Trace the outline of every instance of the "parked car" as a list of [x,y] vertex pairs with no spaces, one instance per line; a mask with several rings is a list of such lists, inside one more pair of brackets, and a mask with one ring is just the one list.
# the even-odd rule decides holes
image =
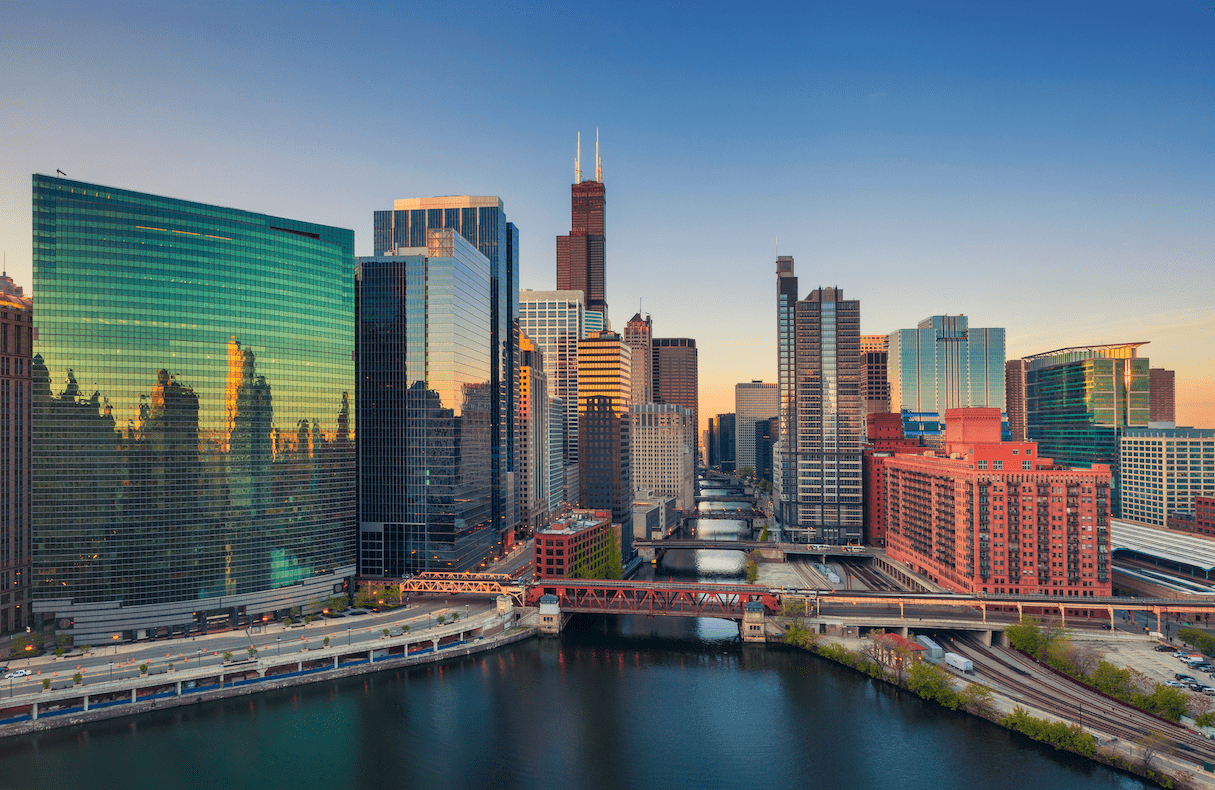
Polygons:
[[1190,655],[1188,651],[1174,651],[1171,655],[1175,658],[1182,658]]
[[1177,673],[1174,678],[1179,681],[1193,681],[1196,679],[1188,674]]
[[1209,672],[1215,670],[1215,666],[1209,663],[1204,661],[1204,662],[1194,665],[1193,668],[1200,671],[1205,672]]
[[3,679],[16,679],[24,677],[32,676],[32,671],[27,669],[19,669],[5,674]]
[[1168,645],[1158,645],[1153,649],[1157,652],[1172,652],[1173,648]]
[[1170,687],[1179,688],[1184,688],[1185,684],[1181,682],[1174,680],[1168,680],[1170,681],[1165,681],[1165,685]]

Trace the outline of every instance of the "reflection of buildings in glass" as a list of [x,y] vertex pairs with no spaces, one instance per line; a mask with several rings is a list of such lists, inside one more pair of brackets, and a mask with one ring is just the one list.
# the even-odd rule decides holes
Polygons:
[[31,559],[30,468],[30,442],[32,371],[32,299],[6,275],[0,275],[0,359],[0,592],[0,634],[21,629],[30,624],[30,606],[32,575]]
[[[55,397],[45,367],[36,400],[33,510],[37,514],[36,613],[73,622],[76,641],[206,629],[208,622],[239,624],[326,597],[354,574],[354,459],[348,407],[338,405],[353,383],[353,282],[346,276],[353,259],[353,233],[346,230],[35,175],[35,284],[41,296],[37,347],[49,368],[73,369],[99,393],[86,400],[73,380]],[[299,310],[299,304],[322,304],[325,313]],[[130,415],[117,432],[113,415]]]
[[361,412],[358,448],[361,472],[359,480],[360,570],[366,576],[396,577],[425,570],[467,570],[479,567],[495,551],[493,450],[501,392],[491,381],[491,268],[489,260],[453,229],[430,230],[429,246],[406,255],[359,258],[356,276],[358,335],[357,409]]

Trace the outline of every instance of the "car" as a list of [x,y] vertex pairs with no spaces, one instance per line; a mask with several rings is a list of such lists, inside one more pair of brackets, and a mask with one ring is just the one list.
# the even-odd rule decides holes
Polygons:
[[1173,652],[1173,647],[1166,645],[1158,645],[1153,649],[1157,652]]
[[9,680],[32,676],[32,671],[27,669],[19,669],[5,674],[3,679],[9,679]]
[[1174,678],[1179,681],[1195,681],[1195,678],[1187,674],[1177,673]]
[[1172,657],[1177,658],[1181,658],[1186,657],[1191,654],[1186,651],[1175,651],[1172,653]]
[[1170,681],[1165,681],[1165,685],[1170,687],[1179,688],[1184,688],[1185,684],[1181,682],[1174,680],[1168,680]]
[[1203,662],[1193,666],[1193,668],[1199,671],[1204,672],[1210,672],[1215,670],[1215,666],[1214,666],[1208,662]]

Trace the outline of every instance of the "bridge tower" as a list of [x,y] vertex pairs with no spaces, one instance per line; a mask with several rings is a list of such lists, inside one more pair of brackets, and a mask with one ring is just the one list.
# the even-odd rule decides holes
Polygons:
[[762,644],[766,642],[765,629],[766,614],[763,603],[756,601],[745,603],[743,619],[739,626],[741,638],[744,643],[758,643]]

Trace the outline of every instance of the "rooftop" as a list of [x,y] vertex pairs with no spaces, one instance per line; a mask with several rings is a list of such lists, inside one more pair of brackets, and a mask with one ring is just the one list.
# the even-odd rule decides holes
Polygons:
[[1215,541],[1161,528],[1115,519],[1110,519],[1111,551],[1126,550],[1180,565],[1189,566],[1208,574],[1215,569]]

